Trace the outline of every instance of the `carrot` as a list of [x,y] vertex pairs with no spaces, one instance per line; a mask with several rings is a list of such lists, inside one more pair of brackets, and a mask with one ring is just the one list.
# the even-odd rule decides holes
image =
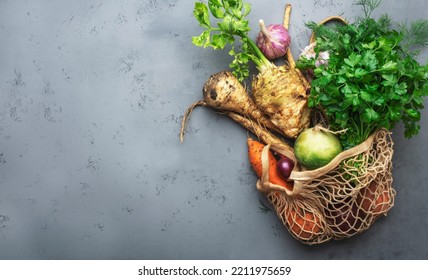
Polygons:
[[[247,141],[248,147],[248,153],[249,161],[253,169],[259,178],[262,176],[262,169],[263,171],[262,162],[262,151],[265,145],[248,137]],[[293,184],[281,178],[277,171],[276,164],[276,160],[271,151],[269,151],[268,157],[269,165],[268,169],[269,173],[269,182],[273,184],[281,186],[291,191],[293,188]]]

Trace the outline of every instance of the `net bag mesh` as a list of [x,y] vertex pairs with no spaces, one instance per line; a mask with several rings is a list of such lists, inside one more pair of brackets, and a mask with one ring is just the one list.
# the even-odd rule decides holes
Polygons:
[[274,208],[278,216],[291,234],[300,241],[307,244],[319,244],[332,239],[340,239],[350,237],[366,230],[374,223],[376,219],[386,214],[394,204],[395,191],[392,186],[392,167],[393,143],[390,132],[384,129],[380,129],[374,133],[363,143],[338,155],[331,163],[320,169],[308,171],[293,171],[290,178],[294,181],[293,189],[289,190],[269,182],[266,163],[268,150],[273,150],[286,156],[288,154],[279,148],[267,145],[262,155],[263,175],[257,183],[258,190],[265,194],[267,198]]

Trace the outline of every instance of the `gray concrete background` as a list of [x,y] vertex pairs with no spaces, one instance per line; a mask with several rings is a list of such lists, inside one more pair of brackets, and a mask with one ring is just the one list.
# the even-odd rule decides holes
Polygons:
[[[262,213],[259,200],[267,202],[255,189],[256,178],[249,166],[246,154],[246,131],[225,117],[207,109],[196,108],[190,121],[185,143],[180,145],[178,136],[182,116],[187,106],[201,97],[201,87],[210,74],[226,69],[230,61],[228,53],[198,48],[191,44],[191,37],[202,32],[192,15],[193,0],[149,0],[109,1],[103,0],[47,1],[0,0],[0,259],[428,259],[428,219],[427,168],[428,112],[423,110],[421,134],[410,140],[404,139],[401,125],[395,129],[394,184],[397,191],[396,204],[387,217],[378,220],[370,230],[351,239],[314,246],[303,245],[292,238],[273,212]],[[293,41],[292,48],[295,56],[306,44],[310,35],[303,22],[310,20],[318,21],[329,15],[343,14],[351,20],[361,12],[351,1],[325,0],[288,1],[293,5],[291,31]],[[400,1],[384,0],[378,11],[388,12],[398,22],[427,16],[426,0]],[[278,0],[254,2],[250,19],[254,29],[260,17],[268,23],[281,22],[286,1]],[[424,63],[428,56],[427,50],[419,58]]]

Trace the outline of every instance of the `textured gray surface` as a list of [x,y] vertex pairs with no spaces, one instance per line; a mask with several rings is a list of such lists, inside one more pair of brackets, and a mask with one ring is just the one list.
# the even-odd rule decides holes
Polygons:
[[[428,259],[427,157],[428,113],[423,110],[422,133],[411,140],[403,139],[401,126],[395,128],[394,184],[397,191],[396,204],[387,217],[378,220],[370,230],[359,236],[346,240],[310,247],[299,243],[290,236],[273,212],[261,213],[259,199],[266,202],[255,188],[256,177],[251,170],[246,157],[246,132],[230,120],[207,109],[196,109],[189,124],[186,142],[180,145],[178,135],[182,115],[187,106],[201,97],[201,86],[209,75],[227,68],[231,58],[226,53],[193,47],[190,37],[201,32],[192,16],[193,0],[69,1],[44,1],[0,0],[0,259],[348,259]],[[295,56],[307,43],[309,34],[303,23],[308,20],[320,20],[329,15],[344,14],[351,19],[360,12],[350,1],[316,0],[290,1],[293,6],[291,31]],[[398,1],[385,0],[380,9],[391,14],[398,21],[427,17],[426,0]],[[286,1],[252,1],[251,23],[263,17],[267,23],[281,22]],[[419,59],[427,61],[426,50]]]

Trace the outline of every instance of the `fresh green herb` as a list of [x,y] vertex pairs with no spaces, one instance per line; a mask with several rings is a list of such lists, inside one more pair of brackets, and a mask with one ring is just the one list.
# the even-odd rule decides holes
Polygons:
[[399,28],[402,35],[403,33],[403,38],[401,44],[404,50],[414,55],[418,55],[421,50],[428,45],[428,20],[418,19],[414,21],[409,26],[403,23],[399,24]]
[[[393,28],[391,18],[385,15],[376,20],[370,17],[372,11],[379,5],[380,1],[376,0],[361,0],[355,3],[362,6],[365,16],[348,25],[326,26],[309,23],[308,27],[314,31],[316,36],[315,58],[300,58],[297,64],[300,69],[314,69],[314,76],[309,103],[310,108],[321,106],[325,112],[332,130],[338,130],[347,129],[346,133],[341,135],[342,144],[348,149],[364,141],[375,130],[382,127],[391,129],[401,120],[404,124],[406,137],[410,137],[419,133],[420,110],[424,108],[423,103],[423,97],[428,95],[428,66],[419,64],[415,59],[415,52],[428,44],[428,20],[418,20],[414,22],[406,29],[403,24],[397,28]],[[316,56],[323,51],[328,51],[330,55],[328,64],[315,67]]]
[[374,10],[380,5],[381,1],[382,0],[358,0],[354,2],[354,5],[358,5],[362,6],[363,11],[365,16],[365,18],[367,18],[371,17],[371,14],[373,10]]
[[[253,61],[261,72],[267,68],[272,67],[272,63],[265,57],[257,46],[247,35],[250,30],[249,23],[246,17],[250,12],[251,8],[250,4],[245,3],[241,0],[209,0],[207,4],[200,2],[196,2],[194,8],[194,15],[200,26],[205,29],[200,35],[192,38],[192,42],[197,46],[204,47],[211,47],[215,49],[224,49],[227,44],[232,46],[229,54],[235,58],[229,66],[233,69],[233,73],[241,81],[249,76],[249,60]],[[238,51],[235,46],[235,37],[239,38],[241,43],[241,47]],[[211,22],[210,13],[217,21],[217,25]]]

